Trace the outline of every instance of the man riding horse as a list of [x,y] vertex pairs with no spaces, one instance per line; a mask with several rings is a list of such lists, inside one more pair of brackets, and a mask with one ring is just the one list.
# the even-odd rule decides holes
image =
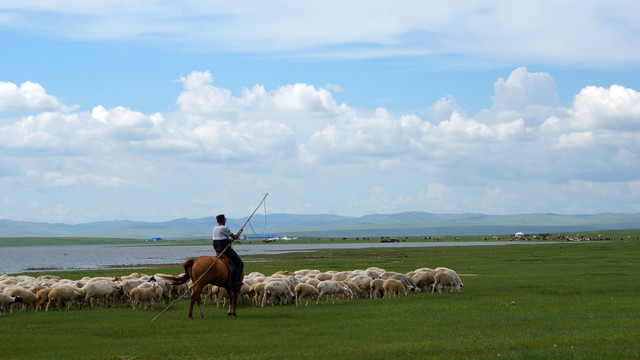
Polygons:
[[244,264],[239,256],[231,246],[232,241],[238,239],[243,231],[243,227],[235,234],[231,233],[230,229],[226,225],[226,219],[224,214],[216,215],[217,226],[214,227],[212,233],[213,247],[217,255],[222,257],[226,256],[233,265],[229,267],[231,271],[229,275],[229,284],[234,288],[241,286],[242,282],[241,278]]

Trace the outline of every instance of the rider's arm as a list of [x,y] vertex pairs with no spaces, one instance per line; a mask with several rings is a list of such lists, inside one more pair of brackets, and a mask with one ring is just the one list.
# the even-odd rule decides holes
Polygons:
[[237,232],[239,233],[235,234],[231,233],[230,236],[233,240],[237,240],[240,236],[243,231],[243,228],[242,228]]

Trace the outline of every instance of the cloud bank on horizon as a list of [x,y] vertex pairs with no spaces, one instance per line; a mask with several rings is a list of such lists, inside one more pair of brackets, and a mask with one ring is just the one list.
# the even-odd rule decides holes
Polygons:
[[[606,86],[584,85],[563,105],[553,72],[531,71],[522,63],[583,64],[594,67],[628,67],[640,60],[638,5],[625,1],[608,3],[588,2],[573,6],[562,3],[463,2],[458,4],[366,2],[315,5],[296,2],[216,4],[215,9],[195,2],[174,4],[107,1],[91,3],[27,1],[12,5],[0,3],[0,31],[34,32],[73,43],[115,42],[170,43],[195,57],[206,47],[215,53],[245,52],[301,59],[292,61],[345,61],[354,62],[381,57],[405,58],[428,57],[439,62],[453,54],[461,66],[520,63],[492,82],[473,85],[492,92],[490,106],[472,112],[448,92],[419,112],[390,110],[382,104],[364,108],[343,98],[343,84],[314,85],[303,81],[275,85],[243,84],[240,91],[216,84],[216,69],[192,69],[186,74],[172,74],[181,88],[172,101],[149,112],[97,98],[91,106],[74,104],[69,95],[52,92],[35,78],[16,82],[0,79],[0,219],[75,223],[121,219],[157,221],[180,217],[198,218],[225,212],[229,218],[247,216],[266,191],[268,212],[331,213],[350,216],[407,211],[505,213],[557,212],[562,213],[640,212],[640,91],[614,82]],[[416,11],[426,5],[430,11]]]

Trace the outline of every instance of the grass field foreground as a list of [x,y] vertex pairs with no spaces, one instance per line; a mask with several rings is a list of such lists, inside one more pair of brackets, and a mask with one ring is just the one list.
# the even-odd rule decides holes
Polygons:
[[[166,306],[158,303],[153,311],[133,311],[129,306],[63,311],[13,313],[0,317],[0,359],[331,359],[338,358],[361,359],[617,359],[640,358],[640,308],[639,304],[640,284],[636,279],[640,269],[637,257],[640,252],[640,241],[622,241],[532,245],[487,246],[338,250],[259,256],[259,261],[247,263],[246,272],[258,271],[268,274],[281,270],[316,269],[323,270],[350,270],[378,266],[391,271],[406,272],[421,267],[445,266],[457,270],[465,285],[461,293],[421,293],[393,299],[364,299],[298,307],[291,305],[260,308],[240,304],[237,319],[226,317],[226,310],[207,304],[204,308],[206,319],[188,320],[186,316],[187,301],[179,302],[153,323],[149,321]],[[171,266],[152,271],[179,274],[181,267]],[[121,275],[132,271],[111,269],[100,274]],[[71,278],[84,276],[86,272],[65,274]]]

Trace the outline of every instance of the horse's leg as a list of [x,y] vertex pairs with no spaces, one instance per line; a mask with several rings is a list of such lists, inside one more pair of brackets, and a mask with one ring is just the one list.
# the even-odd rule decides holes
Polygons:
[[205,317],[205,316],[201,307],[201,302],[199,301],[197,301],[198,308],[200,313],[201,318],[204,319]]
[[230,299],[229,310],[227,315],[235,317],[237,317],[236,310],[238,299],[241,288],[240,285],[231,291],[230,292],[228,288],[228,291]]
[[188,317],[193,320],[192,311],[193,313],[193,305],[195,301],[194,296],[193,298],[193,294],[190,299],[190,301],[188,313]]
[[[200,296],[202,288],[199,284],[195,284],[197,285],[193,288],[192,293],[190,299],[190,303],[188,313],[188,317],[193,320],[193,307],[194,303],[198,303],[197,304],[200,309],[200,307]],[[202,318],[203,316],[202,312],[201,308],[200,310]]]
[[191,301],[189,313],[189,314],[192,319],[192,309],[194,301],[197,305],[200,313],[201,318],[205,318],[204,314],[201,307],[201,293],[204,287],[203,283],[202,281],[197,283],[193,290],[192,296],[191,297]]

